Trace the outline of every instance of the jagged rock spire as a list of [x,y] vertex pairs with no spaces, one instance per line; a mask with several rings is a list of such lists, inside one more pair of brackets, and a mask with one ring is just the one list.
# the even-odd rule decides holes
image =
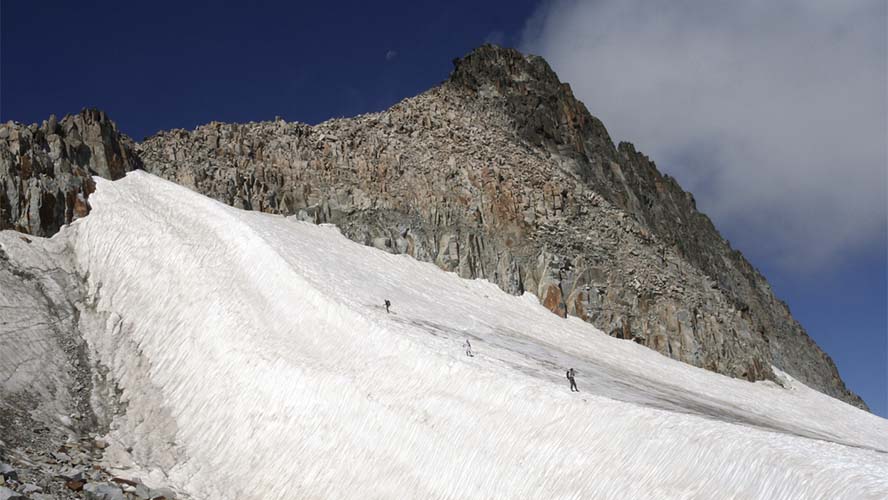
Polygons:
[[0,125],[0,229],[12,229],[39,236],[51,236],[63,225],[89,213],[88,196],[94,188],[91,176],[96,175],[111,179],[121,178],[128,171],[142,167],[141,161],[134,151],[134,143],[119,131],[115,123],[102,111],[95,109],[84,109],[80,113],[66,116],[59,122],[54,115],[40,125],[34,124],[27,126],[13,121]]

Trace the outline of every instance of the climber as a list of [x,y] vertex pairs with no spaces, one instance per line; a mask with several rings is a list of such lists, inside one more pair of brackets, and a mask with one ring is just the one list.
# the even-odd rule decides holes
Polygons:
[[384,305],[387,313],[391,312],[389,311],[391,304],[389,300],[387,299],[384,300]]
[[465,350],[467,356],[471,357],[475,356],[473,354],[471,345],[469,339],[466,339],[464,346]]
[[576,385],[575,378],[575,372],[574,368],[570,368],[566,373],[567,378],[570,382],[571,392],[579,392],[579,391]]

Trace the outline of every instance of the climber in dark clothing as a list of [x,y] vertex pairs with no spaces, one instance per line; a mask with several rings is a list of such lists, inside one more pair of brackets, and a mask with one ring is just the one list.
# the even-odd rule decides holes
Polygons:
[[570,382],[571,392],[579,392],[579,391],[576,385],[575,378],[575,370],[571,367],[566,373],[567,378]]
[[384,305],[386,309],[386,312],[388,313],[391,311],[389,311],[391,304],[389,300],[387,299],[384,300]]

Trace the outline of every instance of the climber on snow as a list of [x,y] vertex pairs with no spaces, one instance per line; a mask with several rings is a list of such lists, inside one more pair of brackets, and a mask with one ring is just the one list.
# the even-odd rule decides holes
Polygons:
[[465,351],[467,356],[472,357],[474,356],[471,345],[469,339],[466,339],[465,343],[464,344]]
[[384,305],[387,313],[391,312],[389,311],[391,304],[389,300],[387,299],[384,300]]
[[574,368],[570,368],[566,373],[567,378],[570,382],[571,392],[579,392],[579,391],[576,385],[575,378],[575,372]]

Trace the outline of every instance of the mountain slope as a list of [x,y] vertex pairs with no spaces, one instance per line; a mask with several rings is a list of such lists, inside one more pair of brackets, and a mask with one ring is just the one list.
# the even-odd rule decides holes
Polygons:
[[720,236],[707,217],[696,210],[694,199],[630,144],[613,145],[602,123],[591,115],[541,58],[486,45],[457,61],[448,82],[381,113],[329,121],[313,127],[279,121],[236,125],[212,123],[190,132],[179,130],[160,133],[137,146],[147,170],[234,206],[287,215],[299,214],[304,220],[335,223],[351,239],[396,253],[405,253],[468,277],[484,277],[510,293],[532,292],[554,313],[580,316],[613,336],[632,339],[670,357],[728,375],[754,380],[773,378],[771,364],[830,395],[865,408],[862,400],[846,389],[831,359],[813,343],[782,302],[775,298],[766,280]]
[[[0,226],[45,236],[89,211],[90,174],[116,178],[124,171],[142,168],[232,206],[337,224],[350,239],[395,253],[405,253],[468,278],[486,278],[511,294],[532,293],[555,314],[577,316],[615,337],[633,340],[671,358],[731,376],[750,380],[775,379],[772,365],[816,389],[865,409],[863,401],[845,387],[831,359],[814,344],[755,268],[727,244],[706,216],[698,212],[692,196],[627,142],[614,146],[603,124],[586,110],[541,58],[486,45],[456,61],[453,73],[445,83],[380,113],[330,121],[314,126],[280,121],[242,124],[211,123],[193,130],[164,131],[135,146],[102,113],[91,111],[30,127],[14,124],[0,125]],[[91,131],[83,149],[82,130]]]
[[[888,422],[811,390],[777,371],[783,384],[734,380],[669,359],[634,343],[610,337],[576,318],[561,319],[537,304],[536,298],[511,296],[486,281],[469,281],[403,255],[393,255],[346,240],[335,227],[310,225],[290,218],[233,209],[139,171],[113,183],[98,178],[90,214],[48,240],[23,241],[15,232],[0,232],[0,249],[16,266],[29,266],[46,259],[84,280],[78,324],[92,355],[118,384],[123,409],[112,422],[107,459],[159,476],[195,498],[540,498],[667,498],[757,497],[883,498],[888,492]],[[567,366],[578,368],[581,394],[569,393],[563,374]],[[471,338],[477,356],[466,357],[459,344]],[[68,250],[39,258],[42,247]],[[393,314],[385,314],[382,299],[392,300]]]

